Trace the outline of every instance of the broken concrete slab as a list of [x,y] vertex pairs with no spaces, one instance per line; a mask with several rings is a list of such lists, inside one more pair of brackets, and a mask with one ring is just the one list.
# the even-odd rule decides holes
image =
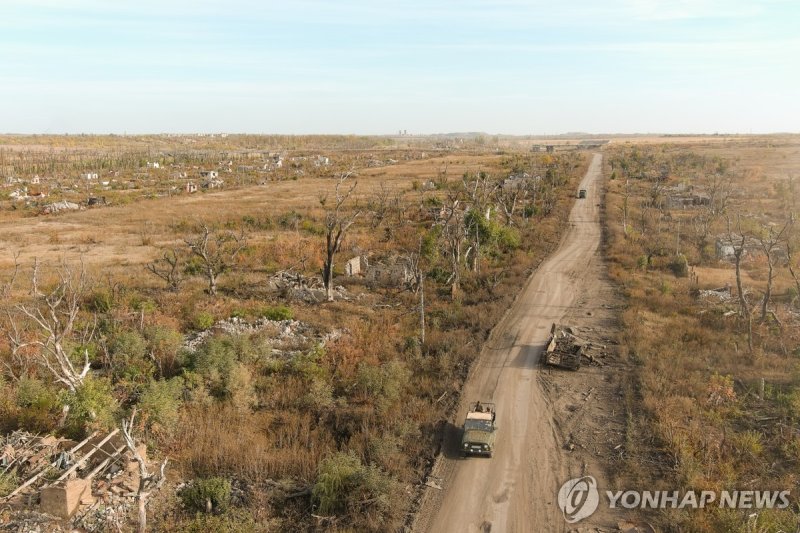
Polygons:
[[91,486],[88,480],[76,478],[67,480],[56,486],[52,486],[43,488],[40,493],[40,508],[42,512],[65,519],[71,518],[78,509],[87,492],[90,499],[91,497]]

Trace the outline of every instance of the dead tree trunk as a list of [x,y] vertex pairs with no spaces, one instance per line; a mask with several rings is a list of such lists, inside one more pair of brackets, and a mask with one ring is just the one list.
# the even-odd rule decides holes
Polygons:
[[760,322],[763,323],[766,319],[768,307],[771,297],[772,286],[774,277],[774,257],[773,253],[783,239],[785,233],[792,223],[791,217],[779,232],[775,233],[771,226],[759,238],[759,242],[768,262],[768,276],[766,289],[761,304]]
[[138,522],[137,533],[145,533],[147,528],[147,516],[146,507],[149,496],[154,490],[158,490],[165,481],[165,469],[169,460],[165,458],[158,472],[151,474],[148,470],[147,463],[140,453],[136,446],[135,440],[132,434],[132,428],[136,410],[134,410],[129,421],[122,420],[122,433],[126,446],[136,462],[138,463],[139,471],[139,482],[136,495],[138,512]]
[[[37,362],[49,371],[56,381],[66,386],[74,392],[81,386],[90,369],[88,351],[84,350],[84,362],[81,370],[76,369],[65,346],[72,335],[80,309],[80,304],[87,284],[85,270],[82,264],[80,273],[75,275],[67,264],[61,267],[59,284],[51,291],[36,298],[38,302],[34,305],[18,305],[17,310],[34,324],[37,333],[33,340],[16,345],[17,349],[27,346],[38,347]],[[16,324],[12,328],[17,331]]]
[[246,245],[246,237],[244,231],[238,236],[230,232],[214,232],[205,224],[200,224],[201,233],[196,238],[185,241],[191,253],[200,259],[208,284],[208,293],[214,297],[217,293],[217,280],[219,276],[230,268],[233,261]]
[[[346,192],[342,190],[342,186],[349,177],[353,175],[353,170],[346,173],[341,174],[335,188],[335,204],[326,211],[325,225],[326,229],[326,251],[323,266],[323,283],[326,293],[326,298],[329,302],[334,300],[333,293],[333,272],[335,255],[339,250],[344,237],[361,212],[357,210],[347,216],[343,212],[343,205],[352,194],[357,185],[357,181],[353,183]],[[327,200],[327,194],[319,198],[320,204],[325,207]]]
[[740,234],[735,237],[730,230],[730,221],[729,224],[729,238],[730,242],[733,247],[735,267],[735,273],[738,297],[740,308],[740,317],[747,322],[748,346],[750,357],[754,356],[753,340],[752,335],[752,312],[746,299],[742,283],[741,274],[741,261],[745,250],[745,246],[747,239],[745,235],[741,233],[741,223],[738,224]]
[[789,240],[787,240],[786,245],[787,256],[788,264],[788,269],[795,283],[795,286],[797,293],[792,303],[794,303],[800,295],[800,279],[797,274],[794,268],[793,263],[793,253],[792,246]]

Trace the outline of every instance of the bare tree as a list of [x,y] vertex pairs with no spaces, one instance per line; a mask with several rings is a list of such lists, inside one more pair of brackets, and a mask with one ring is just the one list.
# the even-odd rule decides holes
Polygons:
[[323,266],[323,284],[325,288],[327,301],[333,301],[333,285],[332,281],[335,255],[339,251],[343,238],[360,214],[361,210],[356,210],[349,213],[344,213],[344,205],[351,196],[357,185],[357,180],[345,189],[345,183],[355,173],[351,170],[340,175],[335,187],[335,196],[333,205],[327,205],[328,198],[326,194],[319,198],[320,203],[326,210],[325,220],[326,234],[326,253]]
[[628,235],[628,228],[629,206],[629,201],[631,193],[630,180],[626,178],[623,196],[623,204],[620,208],[622,213],[622,223],[623,233],[626,238]]
[[465,193],[472,205],[471,212],[463,219],[468,223],[467,234],[472,240],[472,244],[465,253],[465,257],[472,256],[472,268],[474,272],[479,272],[480,265],[481,231],[484,219],[488,221],[491,215],[491,207],[488,202],[498,187],[496,183],[491,182],[488,175],[484,172],[480,172],[470,183],[466,179],[462,181]]
[[514,183],[506,187],[501,185],[494,190],[494,196],[497,203],[500,207],[505,218],[505,223],[508,227],[514,224],[513,217],[519,203],[525,200],[528,194],[528,183],[526,178],[519,178],[527,181],[519,184]]
[[182,272],[179,267],[180,259],[177,249],[171,249],[164,252],[161,258],[157,259],[146,265],[146,269],[166,282],[169,289],[176,292],[183,280]]
[[451,295],[454,297],[459,293],[460,287],[462,252],[462,246],[467,236],[464,221],[464,213],[460,205],[460,199],[456,196],[449,199],[449,206],[445,207],[446,217],[443,222],[441,235],[442,239],[443,253],[449,260],[451,272],[447,282],[451,284]]
[[135,460],[138,464],[139,472],[139,482],[136,495],[138,510],[138,533],[145,533],[147,525],[147,514],[146,509],[147,501],[150,495],[154,490],[158,490],[163,484],[165,480],[165,471],[169,458],[165,458],[157,472],[151,474],[148,470],[148,465],[137,448],[135,439],[132,433],[134,419],[137,411],[134,409],[129,421],[122,420],[122,434],[127,448]]
[[[794,247],[793,240],[790,235],[786,240],[785,244],[787,256],[788,269],[795,283],[795,286],[797,293],[792,303],[794,303],[800,295],[800,278],[794,268]],[[790,221],[794,223],[794,216],[793,213],[790,217]]]
[[700,206],[698,213],[692,219],[698,239],[699,248],[703,251],[708,243],[708,237],[711,231],[713,225],[727,210],[732,193],[733,187],[733,174],[726,172],[716,171],[712,173],[708,186],[708,190],[709,200],[708,204]]
[[392,203],[391,198],[391,192],[385,182],[381,182],[377,191],[371,196],[369,203],[369,208],[371,215],[371,226],[374,230],[379,227],[387,217],[390,211]]
[[775,252],[778,248],[779,244],[784,240],[786,233],[792,223],[792,219],[790,217],[778,232],[771,224],[762,229],[758,237],[761,250],[766,256],[768,267],[768,276],[766,289],[762,299],[761,305],[760,322],[763,323],[766,318],[767,310],[771,297],[774,274]]
[[747,321],[748,335],[748,347],[751,358],[754,353],[753,347],[752,326],[752,311],[747,301],[743,287],[741,276],[741,262],[745,249],[747,238],[741,229],[741,218],[737,214],[737,224],[738,236],[731,231],[730,222],[728,218],[728,238],[733,248],[735,268],[735,273],[738,297],[740,306],[740,317]]
[[[16,351],[31,345],[38,350],[35,361],[50,372],[57,382],[64,384],[73,392],[79,388],[88,374],[90,367],[87,350],[84,350],[84,360],[82,369],[78,370],[73,363],[66,346],[73,334],[80,309],[80,303],[88,283],[84,265],[76,275],[69,266],[64,263],[59,272],[60,280],[54,289],[36,298],[35,305],[18,305],[17,310],[34,324],[36,329],[32,340],[23,343],[16,325],[13,326],[16,338],[12,342]],[[92,336],[94,330],[88,330],[83,333],[85,342]]]
[[407,259],[413,278],[413,280],[409,287],[409,289],[419,296],[418,310],[419,312],[420,338],[420,343],[424,346],[426,333],[424,284],[425,276],[424,270],[421,263],[423,259],[422,250],[422,239],[420,236],[418,250],[407,255]]
[[191,253],[201,261],[204,273],[208,281],[208,293],[214,297],[217,293],[217,281],[219,276],[229,270],[236,257],[246,246],[246,236],[243,228],[239,235],[229,231],[219,231],[213,230],[203,222],[200,226],[200,234],[193,238],[185,241]]
[[14,253],[14,269],[11,276],[8,281],[4,283],[0,289],[0,294],[7,298],[10,294],[13,289],[19,270],[19,260],[20,252],[18,251]]

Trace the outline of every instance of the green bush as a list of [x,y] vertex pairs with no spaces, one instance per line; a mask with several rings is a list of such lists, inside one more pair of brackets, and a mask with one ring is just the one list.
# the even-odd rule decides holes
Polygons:
[[82,437],[90,429],[98,429],[107,430],[115,425],[115,417],[118,407],[117,402],[112,394],[112,389],[110,381],[104,378],[87,377],[76,391],[66,391],[62,393],[62,401],[69,409],[65,423],[65,429],[67,434],[74,438]]
[[154,380],[149,382],[140,397],[138,406],[144,416],[149,422],[158,424],[167,429],[173,429],[178,419],[178,413],[181,403],[181,398],[184,387],[182,378],[178,377],[168,380]]
[[283,229],[295,229],[298,225],[301,219],[302,219],[302,215],[293,210],[283,214],[278,218],[278,225]]
[[122,330],[113,334],[109,342],[109,351],[112,361],[112,370],[114,378],[122,383],[131,392],[146,383],[152,377],[154,370],[153,362],[148,356],[149,352],[146,339],[138,332],[134,330]]
[[[4,422],[11,422],[11,419],[16,418],[15,423],[29,431],[40,433],[48,433],[54,430],[62,406],[58,398],[58,394],[39,379],[23,376],[16,386],[16,390],[12,392],[10,387],[4,387],[8,393],[9,404],[3,405],[1,415],[5,418]],[[12,397],[14,404],[10,405]]]
[[317,506],[318,513],[324,515],[347,515],[353,519],[352,528],[361,531],[388,531],[396,529],[402,517],[403,509],[399,496],[401,491],[398,482],[372,465],[363,465],[358,457],[352,453],[339,452],[323,460],[319,467],[317,478],[312,490],[312,499]]
[[216,513],[224,512],[230,506],[231,488],[231,484],[229,480],[218,477],[194,480],[190,485],[181,491],[180,496],[185,507],[189,510],[197,512],[206,512],[210,510]]
[[293,313],[291,309],[285,306],[272,306],[264,308],[259,311],[260,316],[274,321],[291,320],[293,317]]
[[682,254],[676,254],[671,260],[669,264],[669,268],[676,277],[688,277],[689,270],[687,258]]
[[4,497],[11,493],[12,491],[16,489],[19,484],[19,482],[13,470],[6,473],[0,472],[0,497]]
[[322,225],[318,224],[306,219],[301,221],[299,226],[300,230],[309,233],[313,235],[324,235],[325,229]]
[[521,238],[519,233],[515,228],[508,226],[499,226],[496,230],[496,237],[498,246],[504,251],[514,250],[520,247],[521,243]]
[[152,354],[158,365],[162,375],[171,375],[180,365],[180,353],[183,342],[183,336],[177,331],[167,326],[161,325],[153,325],[145,328],[144,335],[149,350]]
[[22,376],[17,384],[16,393],[16,403],[19,407],[26,408],[42,408],[49,409],[57,404],[57,395],[47,387],[45,383],[38,379],[26,376]]
[[204,311],[200,311],[195,314],[192,319],[192,325],[195,329],[200,330],[206,330],[212,327],[215,323],[215,319],[213,315],[209,313]]
[[394,360],[380,366],[376,366],[363,363],[359,365],[356,377],[356,387],[363,395],[373,400],[378,408],[383,411],[387,409],[397,401],[407,386],[410,379],[410,373],[402,361]]
[[93,291],[86,299],[86,308],[90,311],[98,313],[108,313],[114,306],[114,299],[112,294],[107,288],[103,288]]
[[187,370],[200,375],[209,392],[218,399],[226,399],[231,400],[240,407],[252,402],[253,384],[247,365],[260,359],[265,351],[269,350],[268,345],[256,342],[251,337],[240,335],[214,337],[210,338],[195,351],[187,355]]

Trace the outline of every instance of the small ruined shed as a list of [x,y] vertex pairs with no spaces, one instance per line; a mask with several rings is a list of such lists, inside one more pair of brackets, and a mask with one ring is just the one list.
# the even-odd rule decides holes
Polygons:
[[718,236],[715,242],[715,251],[717,260],[734,261],[736,253],[743,245],[742,258],[747,259],[756,256],[759,251],[758,243],[750,237],[746,236],[744,238],[740,235],[735,234],[733,235],[724,235]]
[[[0,471],[5,475],[10,475],[22,481],[11,493],[0,499],[1,503],[12,509],[25,509],[38,502],[39,511],[62,519],[70,519],[81,509],[93,505],[99,498],[106,502],[114,498],[135,497],[139,484],[139,469],[117,428],[105,434],[96,431],[80,442],[49,436],[41,437],[18,431],[0,439]],[[141,457],[146,457],[146,448],[141,444],[137,450]]]
[[546,364],[572,370],[579,370],[581,363],[581,356],[583,355],[584,345],[574,334],[571,328],[554,323],[551,329],[551,335],[547,345],[543,354],[543,360]]
[[345,263],[345,274],[349,277],[365,274],[368,270],[369,266],[369,262],[367,257],[363,255],[359,255],[352,258]]

